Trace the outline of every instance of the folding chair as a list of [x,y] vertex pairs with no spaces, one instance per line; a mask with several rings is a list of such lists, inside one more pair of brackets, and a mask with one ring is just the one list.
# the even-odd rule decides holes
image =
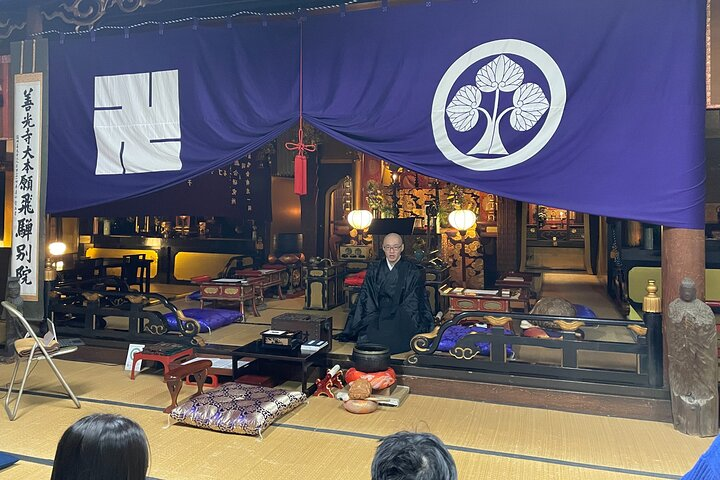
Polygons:
[[[73,352],[77,350],[77,346],[61,347],[57,351],[48,352],[42,339],[39,339],[22,314],[9,302],[3,300],[2,305],[15,319],[20,322],[27,332],[24,339],[16,340],[15,346],[17,357],[5,400],[4,406],[8,416],[11,421],[15,420],[20,402],[25,386],[28,377],[31,371],[30,367],[33,361],[47,360],[51,368],[68,395],[72,400],[77,408],[80,408],[80,403],[66,382],[51,358]],[[13,389],[19,368],[21,363],[27,357],[27,363],[23,377],[12,408],[11,407],[11,397],[13,393]],[[20,344],[24,343],[25,338],[33,340],[29,355],[20,355]],[[47,322],[54,339],[56,339],[56,333],[54,325],[52,321],[48,319]]]

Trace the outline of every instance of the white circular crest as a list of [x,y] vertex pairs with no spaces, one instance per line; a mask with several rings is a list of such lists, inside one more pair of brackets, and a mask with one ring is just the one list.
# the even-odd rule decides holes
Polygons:
[[[552,57],[536,45],[516,39],[505,39],[492,41],[478,46],[465,53],[450,66],[439,83],[433,100],[431,118],[433,133],[436,145],[447,159],[463,167],[477,171],[488,171],[509,167],[524,162],[540,151],[548,142],[559,126],[563,113],[567,96],[564,78],[560,69]],[[525,58],[537,66],[545,76],[550,90],[550,100],[546,118],[540,130],[531,141],[517,151],[495,158],[480,158],[468,155],[457,149],[448,136],[445,117],[451,90],[459,76],[477,62],[488,57],[504,54],[510,54]]]

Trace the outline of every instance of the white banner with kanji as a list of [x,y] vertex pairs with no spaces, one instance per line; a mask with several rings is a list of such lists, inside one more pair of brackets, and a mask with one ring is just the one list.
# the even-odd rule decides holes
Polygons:
[[37,301],[41,278],[39,260],[43,256],[39,254],[40,200],[42,117],[42,73],[16,74],[14,88],[14,175],[13,236],[12,240],[11,275],[17,277],[21,287],[21,295],[26,300]]

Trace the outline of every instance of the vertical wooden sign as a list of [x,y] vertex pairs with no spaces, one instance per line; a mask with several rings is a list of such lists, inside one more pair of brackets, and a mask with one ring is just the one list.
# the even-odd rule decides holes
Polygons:
[[13,122],[14,142],[14,190],[11,274],[17,277],[21,287],[21,295],[25,300],[37,301],[41,282],[41,266],[38,261],[44,256],[39,250],[40,206],[42,126],[42,73],[15,74],[14,85],[14,118]]

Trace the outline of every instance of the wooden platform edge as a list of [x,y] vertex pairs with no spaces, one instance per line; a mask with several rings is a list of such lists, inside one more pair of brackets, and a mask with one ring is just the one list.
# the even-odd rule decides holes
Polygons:
[[[423,395],[534,408],[548,409],[575,413],[664,422],[673,423],[669,398],[656,398],[632,395],[617,395],[594,392],[580,392],[567,385],[551,388],[523,385],[518,385],[522,380],[518,378],[509,378],[515,384],[507,384],[495,382],[448,378],[450,372],[433,372],[435,376],[423,376],[406,371],[413,369],[393,363],[393,367],[398,371],[398,384],[409,386],[412,394]],[[104,342],[93,340],[95,344],[82,346],[75,353],[64,356],[65,360],[122,365],[126,362],[127,346],[123,348],[116,342]],[[347,355],[331,355],[328,361],[330,365],[338,363],[345,369],[353,364]],[[199,350],[204,354],[219,353],[228,354],[233,347],[222,345],[213,345]],[[493,379],[494,375],[485,378]]]
[[556,390],[468,381],[414,376],[410,375],[398,375],[398,383],[410,387],[411,394],[415,394],[534,408],[548,409],[574,413],[607,416],[672,423],[672,417],[670,401],[663,399],[653,399]]

